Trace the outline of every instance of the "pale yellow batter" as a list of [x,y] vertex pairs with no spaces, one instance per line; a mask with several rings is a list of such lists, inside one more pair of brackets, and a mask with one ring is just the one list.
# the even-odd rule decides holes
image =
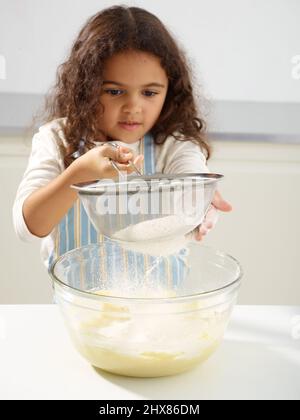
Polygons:
[[152,352],[145,352],[135,356],[131,356],[120,352],[109,350],[94,346],[82,345],[77,342],[75,344],[80,353],[94,366],[106,371],[124,376],[139,377],[156,377],[174,375],[190,369],[207,359],[215,350],[219,343],[217,342],[205,349],[202,353],[197,356],[190,359],[184,357],[184,354]]
[[[170,310],[167,304],[158,309],[166,309],[166,313],[155,314],[155,308],[148,304],[137,308],[132,305],[119,305],[101,302],[101,310],[80,323],[79,327],[70,333],[77,349],[93,366],[120,375],[139,377],[155,377],[173,375],[187,370],[204,361],[213,353],[220,342],[224,331],[228,316],[227,311],[223,313],[217,313],[213,311],[200,311],[199,302],[195,301],[180,306],[184,311],[180,314],[169,314]],[[165,291],[159,290],[158,295],[166,297],[174,297],[174,291]],[[109,296],[116,295],[116,291],[101,291],[97,294]]]

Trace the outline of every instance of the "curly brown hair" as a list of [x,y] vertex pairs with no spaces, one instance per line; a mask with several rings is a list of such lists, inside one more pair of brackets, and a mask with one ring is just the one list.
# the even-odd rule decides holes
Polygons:
[[66,117],[66,122],[64,130],[68,145],[65,160],[66,167],[73,161],[72,153],[80,147],[84,138],[84,152],[93,147],[100,129],[97,123],[97,113],[102,85],[103,63],[116,53],[133,50],[151,53],[159,58],[161,66],[165,71],[169,81],[168,90],[161,113],[151,131],[156,144],[162,144],[170,134],[179,140],[196,142],[206,154],[207,160],[210,156],[210,150],[205,133],[206,125],[204,120],[197,108],[191,81],[191,72],[184,53],[165,26],[156,16],[141,8],[120,5],[111,7],[103,10],[88,19],[72,46],[68,59],[58,67],[55,84],[46,97],[43,121],[48,122],[54,119]]

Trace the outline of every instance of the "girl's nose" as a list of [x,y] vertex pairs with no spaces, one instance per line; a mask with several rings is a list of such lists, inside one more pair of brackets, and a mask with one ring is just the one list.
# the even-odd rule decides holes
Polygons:
[[123,105],[123,109],[124,113],[132,113],[132,114],[141,112],[142,108],[141,109],[141,105],[138,100],[134,99],[129,99],[131,100],[127,100],[125,104]]

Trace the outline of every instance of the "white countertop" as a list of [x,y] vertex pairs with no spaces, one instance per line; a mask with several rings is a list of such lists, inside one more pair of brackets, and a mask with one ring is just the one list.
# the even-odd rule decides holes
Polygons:
[[57,305],[1,305],[0,313],[0,399],[91,399],[95,400],[114,399],[168,399],[172,400],[183,399],[300,399],[300,307],[282,306],[236,306],[223,343],[210,359],[192,371],[172,377],[144,379],[126,378],[95,370],[73,347]]

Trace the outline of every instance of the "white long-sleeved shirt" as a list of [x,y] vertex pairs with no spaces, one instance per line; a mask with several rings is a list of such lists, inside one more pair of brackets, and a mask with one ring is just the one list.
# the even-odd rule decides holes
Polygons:
[[[41,256],[45,265],[48,266],[48,260],[53,250],[56,236],[56,227],[46,238],[40,238],[32,234],[29,230],[24,220],[22,208],[23,204],[27,197],[40,188],[46,185],[65,170],[64,161],[64,157],[67,144],[63,129],[66,118],[61,118],[52,121],[40,127],[38,132],[33,136],[31,153],[29,159],[28,164],[18,189],[13,207],[13,217],[14,227],[17,235],[21,240],[29,242],[41,240]],[[210,172],[206,165],[206,159],[199,146],[191,141],[184,141],[176,140],[173,136],[169,136],[163,144],[159,145],[155,145],[155,155],[156,173],[172,174]],[[140,140],[129,145],[119,141],[115,143],[129,147],[133,150],[134,155],[138,155]]]

